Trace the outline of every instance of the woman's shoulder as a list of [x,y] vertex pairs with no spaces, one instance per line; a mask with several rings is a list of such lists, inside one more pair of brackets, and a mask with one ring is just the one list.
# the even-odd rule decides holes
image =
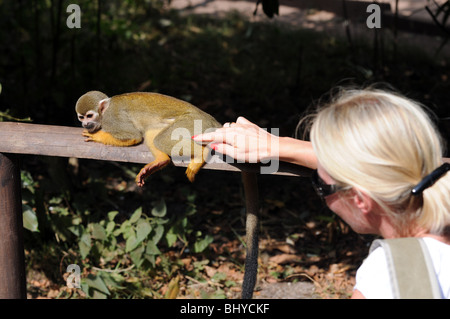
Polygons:
[[450,245],[442,242],[436,239],[428,237],[424,237],[423,239],[426,245],[434,267],[442,292],[445,298],[450,298]]
[[[383,246],[379,246],[373,250],[363,262],[356,274],[356,282],[355,289],[359,290],[366,298],[375,299],[379,298],[388,299],[393,298],[392,291],[392,286],[386,257],[386,253]],[[444,298],[450,298],[450,246],[433,238],[427,237],[423,238],[429,252],[441,290],[443,294]]]
[[361,266],[358,269],[356,275],[356,280],[355,289],[359,290],[367,299],[386,299],[392,298],[391,284],[385,252],[383,247],[379,246],[373,250],[363,262]]

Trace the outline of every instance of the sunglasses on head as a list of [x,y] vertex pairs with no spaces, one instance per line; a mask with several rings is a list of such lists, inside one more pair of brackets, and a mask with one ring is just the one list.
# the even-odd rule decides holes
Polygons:
[[343,188],[335,184],[327,184],[319,175],[317,170],[315,170],[312,175],[311,179],[312,181],[313,187],[318,195],[323,198],[324,198],[333,194],[343,189]]

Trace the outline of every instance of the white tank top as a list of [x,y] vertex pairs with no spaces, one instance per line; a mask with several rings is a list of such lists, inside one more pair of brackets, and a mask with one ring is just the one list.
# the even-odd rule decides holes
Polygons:
[[[393,297],[390,277],[389,276],[387,263],[384,249],[380,246],[373,251],[364,261],[356,273],[356,284],[354,288],[361,292],[364,297],[368,299],[392,299]],[[425,237],[423,239],[428,249],[440,287],[442,296],[447,299],[450,299],[450,246],[433,238]]]

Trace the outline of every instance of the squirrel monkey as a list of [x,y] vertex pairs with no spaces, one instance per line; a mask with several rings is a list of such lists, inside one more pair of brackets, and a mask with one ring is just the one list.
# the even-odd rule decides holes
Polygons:
[[[214,129],[222,126],[213,117],[188,103],[162,94],[141,92],[118,95],[110,98],[98,91],[90,91],[79,98],[76,104],[76,111],[79,119],[86,130],[82,133],[88,140],[116,146],[131,146],[144,142],[154,156],[154,160],[143,168],[136,177],[136,183],[143,187],[145,178],[169,164],[173,149],[179,150],[177,156],[190,155],[191,159],[186,171],[187,178],[192,182],[200,169],[204,164],[209,153],[209,149],[192,141],[191,137],[194,133],[194,125],[199,125],[202,133],[209,129]],[[190,152],[190,154],[183,154],[183,151]],[[175,131],[180,128],[179,135]],[[195,134],[200,134],[197,130]],[[175,138],[171,136],[175,133]]]
[[[87,141],[93,141],[116,146],[132,146],[144,142],[155,157],[154,161],[144,166],[136,177],[136,183],[143,187],[145,178],[169,164],[174,147],[181,150],[175,155],[183,156],[183,150],[190,150],[191,160],[186,170],[187,178],[192,182],[198,172],[205,163],[210,149],[191,140],[191,136],[201,133],[193,130],[195,123],[201,123],[202,134],[207,130],[222,127],[213,117],[189,103],[162,94],[141,92],[121,94],[110,98],[100,91],[90,91],[79,98],[75,107],[79,120],[84,128],[83,134]],[[242,171],[242,177],[244,186],[246,205],[246,236],[247,248],[244,278],[242,289],[242,298],[247,299],[252,297],[257,275],[258,259],[258,195],[256,174]],[[172,134],[176,129],[189,130],[188,138],[174,140]]]

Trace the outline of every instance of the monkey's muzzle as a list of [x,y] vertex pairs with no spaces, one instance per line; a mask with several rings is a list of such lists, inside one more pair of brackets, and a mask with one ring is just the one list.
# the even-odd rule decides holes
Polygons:
[[102,127],[96,122],[87,122],[82,124],[83,128],[87,129],[89,133],[93,133],[99,130]]

